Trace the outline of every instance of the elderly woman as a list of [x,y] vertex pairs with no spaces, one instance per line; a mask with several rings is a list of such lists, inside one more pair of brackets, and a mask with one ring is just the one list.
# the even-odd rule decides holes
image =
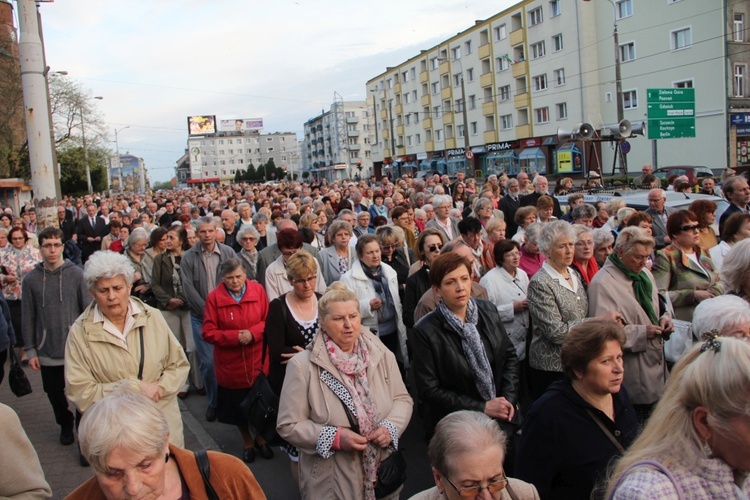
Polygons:
[[716,217],[715,212],[717,208],[717,204],[710,200],[699,199],[694,201],[690,204],[689,208],[695,215],[699,224],[699,244],[704,250],[709,250],[718,244],[717,234],[714,225],[716,221]]
[[155,402],[164,413],[169,425],[169,441],[176,446],[183,446],[183,427],[176,396],[184,385],[189,371],[189,364],[182,348],[160,312],[130,295],[135,273],[133,266],[125,256],[108,251],[98,251],[91,256],[84,267],[84,279],[94,300],[71,327],[66,343],[65,364],[66,394],[80,412],[85,413],[93,404],[111,391],[117,383],[123,381]]
[[691,321],[694,307],[703,300],[719,295],[723,292],[723,287],[708,252],[700,247],[699,242],[700,235],[699,230],[700,226],[695,215],[688,210],[679,210],[668,217],[666,229],[672,244],[657,252],[652,269],[659,291],[668,293],[675,312],[675,318],[686,321]]
[[494,216],[494,210],[495,208],[492,200],[488,198],[484,198],[480,197],[475,200],[472,207],[476,217],[481,223],[483,231],[486,232],[486,225]]
[[318,216],[309,213],[304,215],[300,218],[299,227],[302,228],[308,228],[312,230],[314,234],[313,240],[310,244],[315,248],[320,250],[325,248],[325,243],[323,235],[319,233],[320,227],[318,223]]
[[750,213],[744,212],[737,212],[726,219],[721,236],[722,241],[716,246],[710,249],[709,253],[718,272],[722,267],[724,258],[731,249],[737,242],[750,237]]
[[[281,437],[299,449],[300,491],[303,499],[322,498],[374,499],[379,462],[389,454],[388,448],[397,449],[399,439],[405,430],[411,417],[413,403],[400,377],[395,357],[378,338],[361,325],[359,296],[339,283],[334,283],[318,302],[319,331],[308,348],[289,360],[281,396],[277,429]],[[390,493],[386,498],[398,498],[400,487]],[[366,235],[370,245],[378,246],[373,237]]]
[[514,221],[518,228],[516,234],[511,237],[521,245],[525,242],[525,230],[528,226],[537,222],[537,210],[535,206],[527,206],[523,207],[520,207],[516,212],[514,216]]
[[[171,428],[165,414],[151,401],[142,394],[119,388],[93,405],[83,418],[78,432],[82,452],[92,466],[95,475],[65,498],[73,500],[83,500],[109,498],[207,498],[207,491],[196,454],[173,444],[171,440]],[[241,498],[264,499],[265,495],[248,467],[236,458],[219,452],[209,451],[206,456],[210,470],[210,484],[218,498]]]
[[[303,245],[302,237],[298,231],[290,228],[281,230],[277,232],[277,244],[281,254],[276,260],[269,265],[265,272],[265,288],[269,301],[292,290],[292,285],[288,280],[288,274],[286,268],[286,264],[290,256],[302,249]],[[318,270],[316,289],[319,293],[325,292],[325,282],[319,268]]]
[[[0,250],[0,282],[2,282],[2,292],[7,302],[11,317],[13,328],[16,334],[16,343],[17,347],[23,347],[22,327],[22,286],[23,278],[37,266],[42,260],[39,250],[28,245],[29,237],[25,229],[14,227],[9,231],[8,238],[11,244]],[[24,364],[28,363],[26,351],[21,350],[21,360]]]
[[348,222],[341,220],[336,220],[331,225],[328,231],[328,237],[332,244],[331,246],[323,249],[317,254],[325,284],[329,285],[336,281],[351,268],[355,260],[355,253],[353,248],[349,244],[352,234],[352,227]]
[[271,246],[276,243],[276,232],[272,227],[268,228],[269,218],[264,212],[257,212],[252,218],[252,222],[253,226],[257,231],[259,235],[258,241],[256,246],[258,251],[261,251],[267,247]]
[[135,271],[133,287],[130,294],[150,303],[149,305],[156,306],[151,289],[151,284],[153,265],[153,259],[150,254],[146,252],[146,248],[149,241],[149,236],[145,229],[141,228],[136,228],[131,233],[124,247],[124,255],[129,260]]
[[510,240],[502,240],[494,245],[496,267],[490,271],[480,280],[480,284],[486,288],[489,300],[495,305],[508,335],[513,343],[519,360],[524,360],[526,356],[526,340],[530,330],[527,293],[528,289],[529,278],[525,271],[519,268],[520,258],[520,247],[517,242]]
[[494,257],[494,245],[498,242],[506,239],[506,231],[507,225],[503,217],[492,217],[485,227],[486,237],[483,241],[483,251],[482,262],[486,270],[490,270],[496,268],[496,263]]
[[412,270],[417,266],[415,271],[407,278],[406,287],[403,300],[403,320],[406,327],[411,328],[415,324],[414,313],[417,305],[424,294],[430,289],[429,272],[429,268],[432,262],[440,253],[445,243],[442,231],[432,228],[426,228],[417,239],[417,245],[416,258],[419,261],[412,266]]
[[591,229],[580,224],[575,224],[573,227],[575,238],[575,251],[572,266],[574,270],[578,273],[582,281],[584,288],[587,288],[595,274],[599,271],[600,267],[597,262],[594,256],[594,242]]
[[[573,229],[566,221],[554,221],[544,225],[539,241],[540,250],[547,258],[539,271],[530,280],[528,290],[529,309],[532,321],[532,335],[529,355],[531,391],[532,399],[536,399],[554,382],[563,378],[563,369],[560,359],[561,347],[568,333],[573,326],[587,320],[588,306],[588,297],[579,277],[571,268],[575,249]],[[622,317],[615,311],[608,311],[595,319],[619,321]]]
[[594,243],[594,256],[600,268],[603,266],[607,259],[613,252],[614,236],[608,228],[595,228],[592,232]]
[[696,308],[693,316],[692,329],[695,336],[699,337],[708,332],[715,331],[721,336],[733,337],[750,342],[750,309],[745,299],[732,295],[723,295],[702,301]]
[[750,497],[750,482],[747,478],[750,471],[750,434],[747,429],[750,412],[746,398],[737,395],[750,393],[750,343],[737,338],[708,338],[702,346],[696,346],[682,357],[673,368],[663,396],[642,433],[616,465],[609,482],[608,497],[617,500],[648,498],[701,498],[722,499]]
[[411,497],[411,500],[438,500],[444,497],[449,500],[456,500],[460,498],[479,498],[486,488],[489,496],[502,500],[538,500],[539,496],[534,486],[506,476],[503,465],[506,454],[506,444],[507,438],[495,420],[480,412],[463,410],[450,413],[439,422],[428,448],[428,454],[436,486]]
[[388,217],[388,210],[383,203],[385,198],[383,192],[379,191],[376,191],[373,196],[373,203],[369,206],[368,210],[370,214],[372,220],[379,216]]
[[547,195],[543,195],[538,198],[536,206],[537,210],[537,218],[536,222],[541,223],[545,223],[558,219],[553,215],[554,209],[554,205],[553,198]]
[[269,370],[264,334],[268,309],[268,302],[262,286],[258,283],[247,279],[240,258],[231,258],[221,263],[218,271],[222,281],[207,297],[204,313],[202,333],[203,339],[214,346],[213,354],[218,393],[217,417],[219,422],[237,426],[243,441],[243,461],[250,463],[255,460],[255,444],[263,458],[272,459],[273,452],[262,435],[257,434],[253,440],[248,422],[240,408],[240,404],[248,395],[253,384],[260,373],[267,375]]
[[663,341],[668,339],[673,327],[670,314],[660,312],[658,292],[653,275],[646,267],[655,243],[652,237],[638,228],[632,227],[623,229],[618,237],[614,252],[591,282],[589,289],[589,316],[596,316],[612,309],[618,310],[623,317],[626,340],[623,346],[623,355],[626,374],[624,384],[635,408],[640,424],[645,423],[663,393],[668,373],[665,359]]
[[381,251],[381,258],[382,262],[389,265],[397,274],[399,289],[399,295],[402,300],[410,267],[416,260],[413,250],[404,245],[404,234],[402,228],[395,226],[384,226],[377,229],[376,235]]
[[415,248],[416,244],[416,236],[414,231],[415,227],[413,217],[410,213],[413,214],[413,209],[402,206],[396,206],[391,212],[391,218],[393,222],[393,225],[400,227],[404,232],[404,240],[407,247],[411,249]]
[[606,473],[611,459],[620,455],[635,438],[638,431],[638,424],[626,391],[622,386],[624,372],[622,348],[625,338],[622,328],[610,322],[591,321],[572,328],[562,344],[561,361],[566,377],[552,384],[542,397],[533,404],[525,418],[521,433],[516,473],[517,477],[535,485],[542,499],[589,499],[597,481]]
[[513,241],[520,243],[520,255],[519,268],[523,270],[531,279],[541,268],[546,259],[540,250],[539,241],[542,233],[543,225],[539,223],[533,223],[526,227],[524,242],[518,242],[514,237]]
[[237,235],[237,240],[241,246],[241,250],[237,254],[242,261],[246,276],[251,280],[256,280],[257,264],[259,253],[257,249],[257,244],[260,238],[258,231],[251,225],[244,224],[240,228]]
[[721,279],[726,288],[726,292],[738,296],[748,302],[750,302],[750,240],[746,239],[734,245],[724,259],[724,263],[720,273]]

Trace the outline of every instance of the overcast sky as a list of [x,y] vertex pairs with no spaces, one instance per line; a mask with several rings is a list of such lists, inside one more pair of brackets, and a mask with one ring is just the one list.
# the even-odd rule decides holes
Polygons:
[[172,0],[150,1],[58,0],[41,6],[47,61],[52,71],[66,71],[103,100],[99,102],[114,141],[113,128],[131,127],[119,133],[120,153],[129,152],[144,159],[153,182],[172,179],[176,161],[183,154],[187,138],[187,115],[214,114],[219,118],[264,118],[264,132],[296,132],[301,139],[304,122],[330,107],[335,91],[348,100],[364,100],[367,80],[474,24],[475,20],[486,19],[517,2],[510,0],[477,0],[472,2],[403,0],[353,1],[331,0],[280,0],[263,2],[244,0]]

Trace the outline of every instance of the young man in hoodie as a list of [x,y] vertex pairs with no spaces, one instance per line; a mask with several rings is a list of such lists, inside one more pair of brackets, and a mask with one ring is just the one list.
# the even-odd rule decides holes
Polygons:
[[42,262],[24,277],[22,292],[22,333],[25,340],[25,349],[32,369],[41,371],[44,390],[52,406],[56,421],[61,427],[60,442],[64,445],[73,444],[74,416],[68,408],[68,401],[65,394],[64,362],[65,346],[70,327],[92,300],[84,280],[82,269],[63,257],[63,233],[59,228],[49,227],[41,231],[38,236]]

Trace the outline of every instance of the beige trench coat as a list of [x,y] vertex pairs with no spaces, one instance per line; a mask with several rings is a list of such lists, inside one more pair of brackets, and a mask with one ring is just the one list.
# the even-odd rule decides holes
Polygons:
[[[668,374],[664,357],[663,342],[658,338],[651,341],[647,340],[646,328],[651,322],[645,311],[636,300],[631,280],[608,259],[600,271],[596,273],[589,286],[589,316],[593,317],[604,313],[609,310],[616,310],[622,314],[625,322],[626,343],[623,347],[624,373],[623,383],[633,404],[649,404],[657,402],[663,394],[666,380]],[[652,308],[659,315],[658,292],[653,276],[648,270],[644,270],[652,282]]]
[[112,335],[104,330],[101,323],[92,322],[94,302],[85,310],[72,326],[66,343],[65,366],[66,392],[68,397],[82,413],[107,394],[121,381],[129,381],[134,389],[140,389],[137,377],[141,354],[139,330],[143,326],[144,352],[143,381],[157,382],[163,397],[156,403],[165,414],[168,421],[170,433],[169,442],[176,446],[184,448],[183,425],[176,395],[186,381],[190,366],[180,344],[170,330],[160,311],[146,305],[139,300],[131,297],[132,304],[141,310],[136,314],[134,327],[127,335],[127,349]]
[[[321,335],[316,335],[311,350],[306,350],[293,357],[288,364],[281,396],[277,429],[281,437],[300,449],[300,489],[303,498],[350,499],[364,498],[362,456],[360,452],[333,451],[327,438],[335,427],[350,428],[342,402],[321,379],[321,374],[328,372],[341,383],[342,376],[330,361]],[[395,426],[399,436],[405,431],[411,417],[413,402],[404,385],[394,356],[373,334],[362,327],[361,334],[370,352],[370,366],[367,373],[372,396],[378,410],[378,421],[387,420]],[[397,499],[400,489],[391,496]],[[319,452],[326,454],[329,458],[324,458]],[[387,456],[384,450],[382,458]]]

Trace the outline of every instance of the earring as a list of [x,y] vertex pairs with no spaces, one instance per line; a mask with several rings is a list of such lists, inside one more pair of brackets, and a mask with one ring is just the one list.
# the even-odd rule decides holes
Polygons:
[[713,458],[713,452],[707,441],[703,443],[703,453],[705,454],[706,458]]
[[166,453],[165,456],[165,462],[166,464],[169,460],[169,453]]

